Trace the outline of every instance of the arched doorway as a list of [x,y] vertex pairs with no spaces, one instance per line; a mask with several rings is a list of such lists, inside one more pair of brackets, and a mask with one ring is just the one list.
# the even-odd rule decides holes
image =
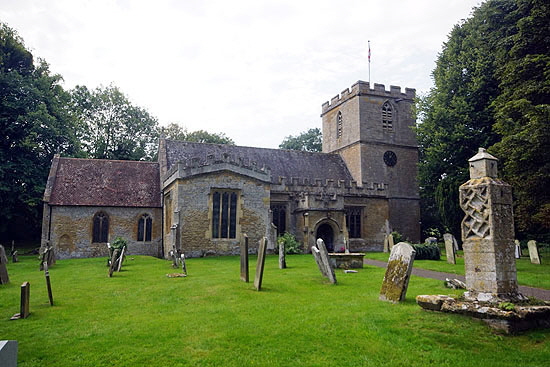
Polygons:
[[333,253],[334,249],[334,232],[330,224],[326,223],[322,223],[318,228],[316,232],[316,238],[321,238],[324,242],[328,251]]

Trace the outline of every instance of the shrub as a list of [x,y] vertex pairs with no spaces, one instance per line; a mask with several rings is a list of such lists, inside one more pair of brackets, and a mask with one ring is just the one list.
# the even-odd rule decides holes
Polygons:
[[288,254],[298,254],[302,253],[302,250],[301,245],[291,233],[285,232],[283,235],[278,237],[277,240],[276,250],[278,250],[278,246],[281,241],[285,244],[285,253]]
[[415,256],[415,260],[440,260],[441,253],[439,248],[437,244],[413,244],[412,246],[416,252]]
[[396,231],[392,231],[391,234],[393,238],[395,244],[405,241],[405,240],[402,234]]

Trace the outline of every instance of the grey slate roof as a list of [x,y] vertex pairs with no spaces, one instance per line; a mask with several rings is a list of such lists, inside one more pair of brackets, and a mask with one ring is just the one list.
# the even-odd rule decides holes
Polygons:
[[187,165],[191,165],[194,159],[199,165],[208,162],[208,156],[212,156],[218,159],[225,155],[236,161],[242,159],[249,164],[256,162],[258,168],[269,167],[271,171],[272,183],[278,183],[280,175],[289,179],[293,177],[312,180],[319,179],[345,180],[350,181],[352,177],[343,160],[338,154],[316,153],[289,150],[261,148],[215,144],[200,143],[166,140],[167,167],[168,171],[178,162]]
[[159,166],[157,162],[126,161],[114,160],[59,158],[53,158],[58,160],[55,171],[50,173],[49,181],[53,180],[49,205],[113,206],[118,207],[161,207],[160,192]]

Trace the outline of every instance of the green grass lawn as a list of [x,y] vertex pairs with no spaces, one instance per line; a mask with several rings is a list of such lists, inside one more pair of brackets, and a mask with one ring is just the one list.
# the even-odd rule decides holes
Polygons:
[[[458,315],[449,315],[422,310],[413,299],[420,294],[453,294],[440,281],[415,277],[411,278],[406,301],[397,305],[377,300],[385,269],[367,266],[354,275],[337,271],[338,285],[332,285],[323,279],[311,255],[287,256],[288,269],[279,270],[277,256],[267,256],[262,292],[255,291],[252,284],[239,281],[239,257],[220,257],[187,259],[188,278],[167,278],[165,274],[174,272],[168,261],[142,256],[128,257],[121,272],[109,278],[105,258],[61,260],[50,270],[55,306],[49,306],[44,276],[38,269],[37,257],[22,257],[20,263],[9,264],[10,284],[0,286],[0,339],[19,340],[19,366],[370,366],[547,366],[550,359],[550,330],[533,331],[517,336],[496,335],[482,322]],[[19,308],[20,286],[25,280],[31,283],[31,315],[27,320],[8,321]],[[250,270],[253,275],[256,260],[252,256]]]
[[[550,262],[544,258],[541,265],[531,264],[529,257],[524,256],[516,261],[518,284],[527,286],[550,289]],[[465,275],[463,252],[459,251],[456,260],[456,265],[448,264],[446,260],[446,256],[443,250],[440,261],[428,260],[415,260],[412,267],[430,270],[455,274],[461,275]],[[373,253],[367,252],[365,257],[371,259],[383,261],[387,262],[390,254],[381,252]]]

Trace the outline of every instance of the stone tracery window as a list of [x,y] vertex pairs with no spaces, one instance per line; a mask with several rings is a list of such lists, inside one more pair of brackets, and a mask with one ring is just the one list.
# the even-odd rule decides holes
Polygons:
[[94,215],[93,222],[93,233],[92,238],[93,236],[92,242],[97,243],[104,243],[108,242],[109,224],[109,217],[103,212],[99,212]]
[[284,234],[286,230],[286,205],[282,204],[276,204],[271,206],[273,220],[273,224],[277,227],[277,236],[280,236]]
[[137,241],[148,242],[150,242],[152,237],[152,219],[150,215],[148,214],[144,214],[139,218],[138,222],[138,226]]
[[346,215],[346,222],[348,233],[350,238],[361,238],[361,211],[362,213],[361,207],[345,207]]
[[217,190],[212,193],[212,238],[236,238],[237,207],[237,191],[221,190]]
[[384,130],[388,131],[392,131],[393,129],[393,109],[392,105],[388,102],[387,101],[383,104],[382,109],[382,126]]
[[342,113],[340,110],[337,115],[337,138],[341,138],[342,137],[343,127],[343,118]]

